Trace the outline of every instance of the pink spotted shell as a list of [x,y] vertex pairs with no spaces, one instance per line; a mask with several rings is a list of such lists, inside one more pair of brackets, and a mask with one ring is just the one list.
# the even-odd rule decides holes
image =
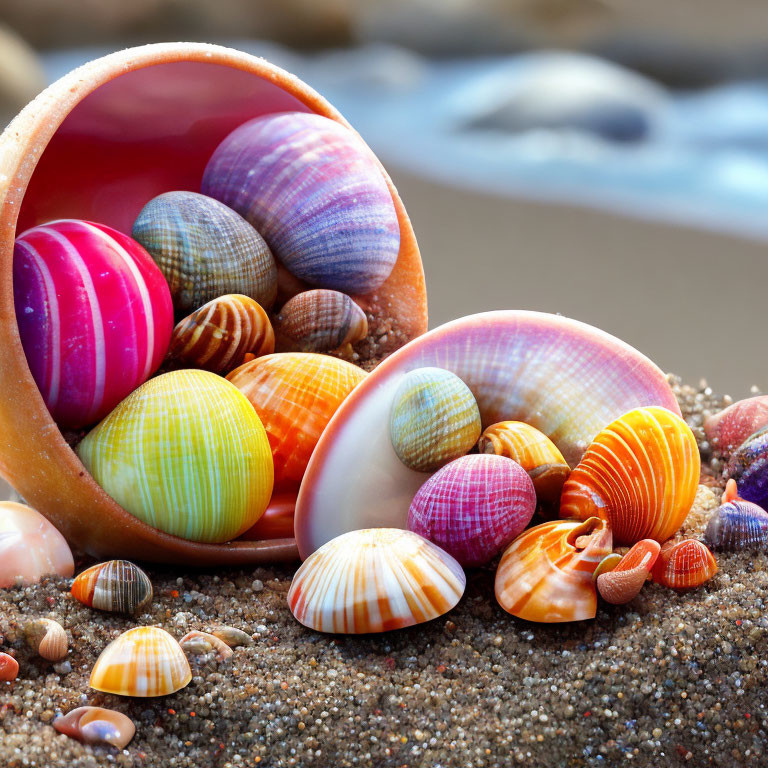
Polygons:
[[740,445],[754,433],[768,424],[768,396],[757,396],[736,402],[722,411],[706,419],[703,426],[707,438],[716,445],[719,450],[726,452]]

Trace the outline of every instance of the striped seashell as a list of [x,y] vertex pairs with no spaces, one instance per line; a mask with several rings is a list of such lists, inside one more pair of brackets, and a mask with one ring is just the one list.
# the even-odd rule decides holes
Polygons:
[[463,569],[452,557],[430,542],[414,533],[395,529],[377,528],[350,532],[330,541],[307,558],[297,570],[288,593],[288,604],[295,618],[303,625],[321,632],[356,634],[388,631],[423,623],[444,614],[458,603],[467,584]]
[[695,539],[687,539],[675,542],[671,541],[664,544],[652,570],[652,579],[661,585],[677,589],[689,589],[698,587],[712,578],[718,571],[716,560],[705,544]]
[[705,420],[703,425],[706,436],[712,445],[722,452],[728,452],[742,444],[748,437],[764,427],[768,426],[768,396],[763,395],[742,400],[735,403]]
[[267,314],[257,302],[245,295],[229,294],[212,300],[179,322],[173,330],[169,351],[169,357],[185,365],[224,374],[243,363],[245,355],[249,353],[256,357],[274,352],[275,340],[272,325]]
[[242,630],[233,627],[225,626],[220,626],[212,629],[210,634],[222,641],[231,648],[243,646],[250,646],[254,644],[252,637]]
[[390,436],[393,448],[398,457],[408,468],[421,472],[433,472],[453,460],[466,454],[475,444],[482,430],[480,413],[472,392],[460,378],[449,371],[432,367],[425,367],[412,370],[403,377],[394,395],[390,417]]
[[768,513],[756,504],[738,499],[723,504],[714,512],[707,525],[704,535],[704,542],[711,548],[726,551],[761,550],[768,549]]
[[570,472],[570,468],[559,450],[549,438],[533,426],[519,421],[504,421],[492,425],[485,429],[478,442],[478,452],[505,456],[515,461],[527,471],[533,482],[538,500],[547,516],[552,516],[551,511],[557,512],[563,485]]
[[592,578],[593,572],[612,548],[611,532],[606,522],[594,517],[584,521],[550,521],[529,529],[516,538],[503,554],[496,573],[495,586],[496,598],[503,609],[514,616],[531,621],[551,623],[591,619],[595,617],[597,606],[596,588]]
[[68,652],[68,640],[65,629],[56,621],[44,617],[27,623],[24,629],[25,637],[28,645],[34,653],[49,661],[56,662],[65,658]]
[[313,353],[278,353],[255,359],[234,370],[227,377],[248,399],[265,427],[273,454],[276,490],[298,489],[313,450],[321,434],[343,400],[366,375],[362,369],[346,361]]
[[529,476],[517,463],[505,457],[488,455],[467,455],[452,461],[429,478],[415,496],[411,504],[407,525],[408,529],[428,539],[452,556],[464,567],[484,565],[494,557],[522,532],[533,516],[536,504],[535,492]]
[[85,221],[59,220],[27,230],[16,239],[13,263],[13,287],[17,324],[29,367],[52,417],[62,426],[75,430],[98,421],[157,369],[165,356],[172,328],[172,305],[165,278],[142,246],[114,229]]
[[52,724],[55,730],[77,740],[90,745],[107,745],[122,749],[128,745],[135,734],[136,729],[132,720],[122,713],[101,707],[89,706],[85,706],[77,708],[62,716],[57,717]]
[[602,599],[609,603],[618,605],[627,603],[637,596],[648,578],[660,552],[660,546],[658,542],[652,539],[644,539],[634,545],[613,569],[600,573],[596,579],[597,589]]
[[74,569],[74,563],[71,551],[65,539],[49,521],[35,510],[25,505],[3,500],[0,504],[0,588],[8,588],[20,582],[27,584],[36,583],[45,575],[54,574],[66,577],[72,576]]
[[583,519],[597,515],[609,521],[616,543],[631,545],[644,538],[651,538],[662,543],[679,529],[691,508],[697,490],[700,471],[700,458],[695,438],[687,424],[678,416],[663,408],[646,407],[633,410],[608,425],[592,442],[579,465],[571,473],[563,488],[560,511],[560,517]]
[[17,678],[19,670],[19,665],[17,660],[12,656],[4,652],[0,652],[0,682],[11,682]]
[[87,469],[106,492],[126,510],[152,527],[189,540],[207,542],[229,541],[251,527],[265,510],[271,495],[273,480],[272,462],[266,433],[253,408],[238,390],[222,378],[210,372],[194,370],[178,370],[153,378],[127,398],[80,442],[76,450]]
[[237,213],[219,201],[194,192],[172,191],[157,196],[144,206],[133,225],[132,235],[152,256],[167,280],[175,309],[180,312],[189,312],[220,296],[232,293],[247,295],[268,309],[275,301],[277,290],[277,269],[273,255],[260,233]]
[[188,633],[178,642],[186,654],[200,655],[215,652],[217,656],[218,660],[224,660],[232,656],[233,652],[229,645],[219,638],[212,634],[195,630]]
[[131,615],[140,613],[151,603],[153,595],[152,585],[147,575],[136,564],[123,560],[112,560],[91,566],[76,577],[71,588],[71,594],[80,602],[87,606],[100,610]]
[[726,468],[726,474],[736,481],[739,496],[744,500],[752,502],[765,509],[768,505],[768,427],[764,427],[747,438],[732,454]]
[[613,552],[602,559],[593,573],[592,578],[595,582],[600,574],[610,572],[618,565],[622,558],[621,554]]
[[337,122],[318,115],[301,112],[286,112],[258,117],[236,128],[216,149],[204,172],[202,191],[226,204],[242,215],[263,235],[277,258],[297,277],[313,285],[353,294],[372,292],[384,282],[392,270],[399,252],[400,232],[395,209],[383,172],[373,156],[354,132]]
[[188,685],[192,677],[190,666],[180,645],[167,631],[157,627],[148,626],[133,628],[121,634],[103,650],[92,669],[89,685],[96,690],[117,695],[137,697],[151,697],[172,694]]
[[366,337],[368,333],[368,322],[364,311],[347,294],[327,289],[315,289],[300,293],[287,301],[275,318],[274,323],[278,349],[282,351],[327,352],[338,350],[351,353],[351,346]]
[[240,540],[253,541],[286,538],[292,538],[294,534],[294,516],[297,496],[297,491],[274,492],[264,513],[253,526],[240,536]]

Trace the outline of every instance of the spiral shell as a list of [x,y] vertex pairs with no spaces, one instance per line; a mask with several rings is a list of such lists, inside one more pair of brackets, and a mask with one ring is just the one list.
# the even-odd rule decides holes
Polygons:
[[125,748],[135,735],[135,725],[127,716],[119,712],[101,707],[85,706],[77,708],[62,716],[57,717],[53,723],[54,729],[70,737],[87,744],[96,745],[108,745],[121,749]]
[[383,174],[374,158],[356,134],[341,124],[319,115],[295,112],[259,116],[234,130],[216,149],[204,172],[202,191],[228,205],[248,220],[263,236],[278,259],[297,277],[313,285],[353,294],[369,293],[381,285],[391,273],[399,252],[400,232],[394,205]]
[[322,632],[355,634],[387,631],[426,622],[447,612],[457,604],[463,593],[466,581],[462,568],[452,557],[425,539],[411,532],[395,529],[378,528],[350,532],[331,540],[307,558],[295,574],[288,595],[288,604],[295,618],[303,625]]
[[205,654],[215,652],[217,656],[218,660],[224,660],[232,656],[233,652],[229,645],[219,638],[212,634],[195,630],[187,633],[179,642],[181,647],[187,655],[191,654],[196,655]]
[[272,253],[259,232],[238,214],[217,200],[189,191],[172,191],[157,196],[144,206],[133,225],[132,235],[152,256],[168,282],[176,311],[189,312],[216,298],[231,293],[244,294],[268,309],[273,304],[277,291],[277,269]]
[[563,488],[560,511],[560,517],[584,519],[596,515],[609,520],[616,543],[630,545],[644,538],[651,538],[662,543],[679,529],[692,506],[698,485],[700,470],[700,458],[695,438],[686,423],[679,417],[663,408],[646,407],[633,410],[608,425],[592,442],[579,465],[571,473]]
[[275,318],[274,325],[280,351],[326,352],[337,350],[347,351],[349,346],[365,338],[368,333],[368,322],[364,311],[346,294],[327,289],[316,289],[300,293],[287,301]]
[[527,474],[516,462],[503,456],[467,455],[452,461],[429,478],[415,496],[411,504],[408,520],[408,529],[428,539],[451,555],[463,566],[476,566],[485,564],[518,536],[530,521],[535,510],[536,500],[533,484]]
[[17,678],[19,670],[19,665],[17,660],[12,656],[4,652],[0,652],[0,682],[11,682]]
[[681,590],[695,588],[710,580],[718,571],[716,560],[705,544],[695,539],[686,539],[676,542],[669,541],[663,546],[652,570],[653,580],[661,585]]
[[178,642],[167,632],[161,628],[149,626],[133,628],[121,634],[102,651],[92,670],[89,683],[90,687],[103,692],[132,697],[151,697],[171,694],[183,688],[190,682],[192,675],[188,661]]
[[726,469],[727,475],[736,481],[739,495],[742,499],[752,502],[765,509],[768,505],[768,427],[764,427],[747,438],[732,454]]
[[727,551],[758,550],[768,549],[768,513],[756,504],[738,499],[732,502],[724,503],[714,512],[707,525],[704,535],[704,542],[712,548]]
[[28,646],[37,654],[47,660],[55,662],[62,660],[68,653],[68,640],[65,629],[56,621],[44,617],[27,623],[24,629],[25,636]]
[[393,397],[390,419],[390,436],[394,450],[400,460],[411,469],[422,472],[433,472],[454,459],[464,455],[474,446],[482,430],[479,408],[471,391],[459,377],[449,371],[432,367],[425,367],[412,370],[404,376]]
[[269,444],[262,424],[245,397],[221,377],[206,371],[182,370],[167,373],[152,379],[129,396],[78,444],[77,453],[96,481],[125,509],[154,528],[194,541],[221,542],[228,541],[251,527],[265,510],[272,492],[273,474]]
[[71,593],[78,601],[90,607],[104,611],[128,614],[138,614],[151,603],[153,595],[152,585],[146,573],[133,563],[123,560],[113,560],[92,566],[78,575],[73,582]]
[[648,578],[660,551],[660,546],[658,542],[652,539],[644,539],[634,545],[615,567],[598,575],[596,581],[598,591],[603,600],[610,603],[619,605],[629,602],[637,596]]
[[708,440],[720,451],[727,452],[740,445],[751,435],[768,425],[768,396],[759,396],[739,401],[705,420],[703,427]]

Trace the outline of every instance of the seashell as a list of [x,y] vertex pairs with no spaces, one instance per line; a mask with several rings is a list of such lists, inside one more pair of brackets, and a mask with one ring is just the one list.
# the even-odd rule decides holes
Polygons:
[[57,423],[72,430],[97,422],[157,369],[165,356],[172,327],[172,310],[169,292],[163,276],[143,247],[120,232],[99,224],[71,219],[50,222],[25,231],[16,240],[13,261],[13,287],[17,324],[29,367],[47,407]]
[[202,191],[230,206],[259,230],[280,262],[297,277],[311,284],[348,293],[368,293],[375,290],[388,278],[397,259],[400,246],[400,236],[396,212],[381,169],[370,152],[354,132],[329,118],[303,112],[285,112],[256,118],[237,128],[216,148],[203,174]]
[[485,429],[478,442],[478,452],[505,456],[515,461],[527,471],[533,482],[538,500],[548,515],[551,510],[558,510],[563,485],[570,472],[570,468],[556,446],[548,437],[531,425],[517,421],[504,421],[492,425]]
[[[594,517],[584,521],[550,521],[526,530],[512,542],[503,554],[496,573],[495,586],[496,598],[503,609],[514,616],[531,621],[551,623],[595,618],[597,606],[596,589],[591,576],[604,557],[611,552],[612,540],[610,529],[605,521]],[[576,540],[588,536],[581,547],[577,547]]]
[[766,549],[768,544],[768,513],[757,505],[751,502],[739,500],[722,504],[709,519],[704,535],[704,542],[711,548],[726,551],[736,551]]
[[9,588],[19,581],[29,584],[38,582],[44,576],[48,574],[70,577],[74,571],[74,563],[71,551],[65,539],[49,521],[33,509],[25,505],[3,500],[0,504],[0,588]]
[[121,634],[103,650],[92,669],[89,685],[96,690],[117,695],[137,697],[151,697],[172,694],[183,688],[191,681],[192,675],[188,661],[178,642],[166,631],[157,627],[148,626],[133,628]]
[[343,400],[366,375],[362,369],[346,361],[313,353],[278,353],[255,359],[234,370],[227,377],[248,399],[264,425],[268,436],[274,462],[275,486],[278,490],[295,489],[300,484],[310,457],[319,437]]
[[300,293],[287,301],[275,318],[274,325],[280,351],[327,352],[336,350],[351,351],[350,346],[365,338],[368,334],[368,322],[364,311],[346,294],[327,289],[316,289]]
[[697,490],[700,471],[700,458],[695,438],[687,424],[678,416],[663,408],[643,407],[629,412],[614,421],[597,435],[578,466],[571,473],[563,488],[560,511],[560,517],[583,519],[597,515],[609,521],[616,543],[630,545],[644,538],[651,538],[662,543],[679,529],[691,508]]
[[128,614],[139,614],[151,603],[153,595],[152,584],[145,572],[133,563],[123,560],[113,560],[92,566],[78,575],[73,582],[71,593],[77,600],[87,606],[104,611]]
[[350,532],[328,542],[307,558],[296,572],[288,593],[288,604],[295,618],[303,625],[321,632],[356,634],[388,631],[422,623],[444,614],[456,605],[462,596],[466,583],[463,570],[456,560],[432,543],[412,532],[395,529],[378,528]]
[[553,441],[571,467],[577,464],[591,440],[610,422],[639,405],[661,405],[679,414],[679,406],[663,373],[638,351],[597,329],[560,316],[518,310],[490,312],[459,319],[426,334],[384,360],[347,399],[319,441],[311,460],[296,504],[295,531],[300,554],[304,557],[333,537],[350,530],[376,526],[405,527],[412,499],[425,477],[408,469],[397,457],[389,436],[389,417],[396,392],[405,374],[414,369],[432,365],[451,371],[464,381],[474,394],[484,425],[512,419],[529,423]]
[[232,648],[236,647],[253,645],[254,641],[250,635],[239,629],[227,626],[220,626],[212,629],[210,634],[222,641],[228,646]]
[[265,510],[272,491],[273,474],[269,443],[262,424],[245,397],[221,377],[206,371],[178,370],[155,377],[134,392],[80,442],[76,451],[86,467],[103,489],[125,509],[152,527],[171,534],[196,541],[217,542],[228,541],[251,527]]
[[619,605],[629,602],[637,596],[648,578],[660,551],[660,544],[653,539],[645,539],[636,543],[614,568],[608,571],[604,570],[596,578],[597,589],[602,599],[609,603]]
[[726,468],[726,474],[736,481],[739,496],[743,499],[754,503],[763,508],[768,507],[768,427],[764,427],[747,438],[732,454]]
[[722,495],[721,500],[722,504],[733,502],[741,499],[738,495],[738,489],[736,481],[731,478],[727,480],[725,489]]
[[433,472],[455,459],[466,454],[474,445],[482,430],[479,410],[473,394],[461,379],[449,371],[438,368],[426,367],[411,371],[403,377],[393,399],[390,417],[390,438],[397,457],[409,468],[421,472]]
[[101,707],[89,706],[84,706],[77,708],[62,716],[57,717],[52,724],[55,730],[77,740],[90,745],[109,745],[123,750],[134,737],[136,729],[132,720],[122,713]]
[[232,656],[233,652],[227,643],[212,634],[195,630],[187,633],[179,642],[181,647],[187,655],[191,654],[198,655],[215,652],[219,660],[224,660]]
[[719,450],[726,453],[739,446],[749,437],[757,431],[768,425],[768,396],[757,396],[736,402],[718,413],[705,420],[703,425],[705,434],[710,443]]
[[0,682],[9,682],[15,680],[18,675],[19,669],[18,661],[12,656],[4,652],[0,652]]
[[[610,572],[618,565],[622,558],[620,554],[614,552],[607,555],[602,559],[593,573],[592,578],[594,582],[600,574]],[[574,543],[583,543],[578,540]]]
[[38,655],[47,660],[56,662],[65,658],[68,651],[68,640],[65,629],[56,621],[44,617],[27,623],[24,628],[25,636],[28,646]]
[[536,500],[533,484],[527,474],[516,462],[503,456],[467,455],[452,461],[429,478],[415,496],[411,504],[408,520],[408,529],[428,539],[452,556],[464,567],[486,564],[520,534],[530,521],[535,510]]
[[267,308],[273,305],[277,292],[277,269],[273,255],[260,233],[236,212],[217,200],[190,191],[170,191],[157,196],[146,204],[134,222],[131,234],[152,256],[168,282],[176,311],[189,312],[218,297],[228,294],[245,294]]
[[652,577],[654,581],[664,586],[680,589],[688,589],[697,587],[709,580],[717,573],[718,569],[715,558],[705,544],[695,539],[686,539],[675,542],[669,541],[664,544],[652,570]]
[[229,294],[212,300],[179,322],[173,330],[169,351],[169,357],[185,365],[224,374],[243,363],[246,354],[251,353],[256,357],[274,352],[275,342],[273,328],[265,311],[257,302],[245,295]]
[[296,499],[297,495],[295,491],[274,493],[264,513],[251,528],[240,536],[239,540],[266,540],[286,538],[293,536]]

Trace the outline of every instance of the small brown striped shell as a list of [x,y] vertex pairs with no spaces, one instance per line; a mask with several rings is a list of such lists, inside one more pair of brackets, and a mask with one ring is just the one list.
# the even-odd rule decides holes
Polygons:
[[185,365],[203,369],[223,375],[243,363],[247,353],[257,357],[272,353],[276,345],[272,326],[264,309],[253,299],[241,294],[228,294],[212,300],[179,322],[174,329],[169,347],[169,357]]
[[27,623],[24,630],[27,643],[32,650],[44,659],[55,662],[62,660],[68,653],[68,639],[64,628],[56,621],[44,617]]
[[232,656],[233,652],[229,645],[219,638],[212,634],[195,630],[187,633],[179,642],[184,651],[188,656],[191,654],[195,655],[216,652],[218,660],[223,660]]
[[53,723],[54,729],[70,737],[87,744],[96,745],[109,745],[121,749],[125,748],[135,735],[135,726],[131,719],[122,713],[101,707],[89,706],[83,706],[75,709],[66,714],[55,719]]
[[74,581],[71,590],[72,596],[85,605],[100,610],[131,615],[139,613],[151,602],[153,594],[152,585],[147,575],[136,564],[123,560],[113,560],[92,566],[77,576]]

